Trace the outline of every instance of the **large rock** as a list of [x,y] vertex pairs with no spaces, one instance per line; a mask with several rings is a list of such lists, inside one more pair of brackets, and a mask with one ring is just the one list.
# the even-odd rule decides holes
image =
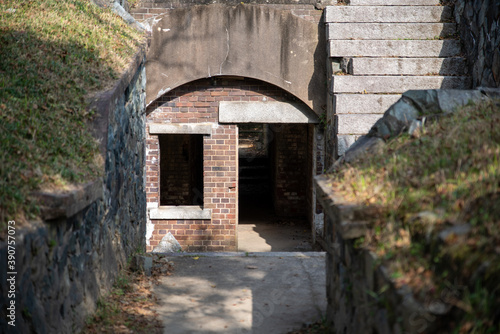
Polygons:
[[384,116],[377,121],[370,130],[367,135],[360,137],[331,168],[330,172],[336,169],[341,165],[345,163],[352,163],[367,154],[378,154],[380,153],[385,141],[398,135],[404,132],[414,133],[418,133],[422,125],[427,118],[434,118],[443,116],[456,111],[458,107],[466,105],[471,102],[477,102],[486,99],[500,99],[500,89],[488,88],[479,88],[476,90],[411,90],[404,93],[401,98],[384,113]]
[[412,121],[421,118],[453,112],[457,107],[465,105],[470,101],[478,101],[485,96],[478,90],[470,90],[466,91],[458,90],[413,90],[404,93],[401,99],[389,108],[384,115],[384,117],[378,120],[368,133],[369,137],[376,137],[386,139],[393,137],[408,129]]
[[170,232],[167,233],[162,239],[159,244],[159,245],[154,248],[152,252],[155,253],[166,253],[177,252],[182,250],[180,244]]

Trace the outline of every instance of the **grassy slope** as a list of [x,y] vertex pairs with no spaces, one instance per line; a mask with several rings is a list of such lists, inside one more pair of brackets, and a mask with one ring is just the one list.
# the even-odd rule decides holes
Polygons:
[[6,220],[31,218],[37,214],[36,205],[30,201],[29,193],[40,188],[62,188],[98,176],[102,168],[95,140],[91,137],[86,124],[93,114],[86,109],[86,99],[98,90],[104,89],[117,79],[130,60],[142,38],[141,34],[129,27],[116,15],[92,5],[89,0],[0,0],[0,220],[0,224],[5,224]]
[[[363,238],[358,239],[354,245],[375,251],[389,268],[396,285],[409,284],[420,301],[429,301],[448,292],[447,300],[465,315],[458,324],[451,325],[456,332],[495,333],[499,332],[500,280],[500,102],[476,105],[469,106],[452,116],[442,118],[439,122],[426,126],[423,134],[417,138],[402,136],[388,143],[383,154],[366,158],[331,175],[332,186],[338,194],[349,200],[379,206],[383,213],[373,229]],[[441,230],[467,223],[472,227],[467,235],[452,233],[441,242],[437,236]]]

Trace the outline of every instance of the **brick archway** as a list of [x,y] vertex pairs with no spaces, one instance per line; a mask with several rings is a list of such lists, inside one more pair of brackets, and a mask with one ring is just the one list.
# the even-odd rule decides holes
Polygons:
[[[299,106],[310,111],[309,116],[295,122],[302,126],[302,133],[297,133],[297,127],[289,126],[281,127],[281,133],[276,134],[275,140],[282,141],[281,145],[290,146],[289,141],[299,140],[303,159],[303,165],[299,177],[304,188],[299,196],[297,190],[288,190],[289,196],[280,196],[280,205],[294,207],[301,205],[307,208],[304,212],[309,215],[308,219],[313,226],[315,206],[312,177],[322,171],[322,140],[314,141],[317,136],[317,118],[307,106],[279,87],[257,80],[238,77],[214,77],[216,78],[198,80],[179,87],[161,96],[148,110],[147,118],[146,167],[146,187],[148,202],[148,228],[147,238],[148,250],[154,249],[166,234],[171,233],[186,251],[237,251],[237,237],[239,182],[238,142],[239,120],[234,123],[221,122],[220,115],[221,106],[228,108],[228,103],[245,103],[265,106],[272,104]],[[279,190],[286,194],[287,175],[282,174]],[[284,164],[288,158],[282,154],[274,160]],[[167,194],[161,191],[171,186],[175,190]],[[197,162],[202,161],[201,169],[197,167]]]

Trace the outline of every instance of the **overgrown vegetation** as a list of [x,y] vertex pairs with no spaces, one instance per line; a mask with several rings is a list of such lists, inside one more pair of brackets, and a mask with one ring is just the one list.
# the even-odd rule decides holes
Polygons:
[[153,284],[157,284],[158,275],[156,274],[152,277],[148,277],[140,273],[125,270],[117,279],[112,289],[109,294],[99,300],[95,314],[88,320],[85,328],[83,329],[82,334],[107,333],[119,333],[156,334],[163,333],[163,326],[155,310],[157,301],[152,291]]
[[456,333],[497,333],[500,328],[500,103],[492,101],[470,106],[425,127],[419,137],[404,135],[388,143],[382,154],[366,157],[352,165],[346,166],[330,176],[334,191],[349,201],[378,207],[381,214],[365,237],[357,240],[354,245],[373,250],[389,269],[396,286],[409,285],[418,299],[425,304],[439,301],[452,306],[456,322],[449,324]]
[[109,87],[128,64],[142,38],[142,34],[127,26],[123,20],[108,10],[99,8],[87,0],[0,0],[0,208],[0,225],[11,219],[21,221],[37,216],[36,206],[30,198],[30,192],[42,188],[66,189],[72,185],[98,176],[101,170],[102,162],[98,153],[98,144],[92,137],[87,125],[93,114],[91,110],[87,110],[87,99],[96,92]]

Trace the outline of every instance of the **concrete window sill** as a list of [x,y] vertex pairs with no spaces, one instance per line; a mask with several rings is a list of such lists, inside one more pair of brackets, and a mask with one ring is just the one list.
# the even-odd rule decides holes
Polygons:
[[211,209],[204,209],[199,206],[161,206],[154,209],[150,209],[149,212],[150,219],[156,219],[154,220],[165,219],[189,219],[193,220],[198,219],[200,220],[211,219]]

